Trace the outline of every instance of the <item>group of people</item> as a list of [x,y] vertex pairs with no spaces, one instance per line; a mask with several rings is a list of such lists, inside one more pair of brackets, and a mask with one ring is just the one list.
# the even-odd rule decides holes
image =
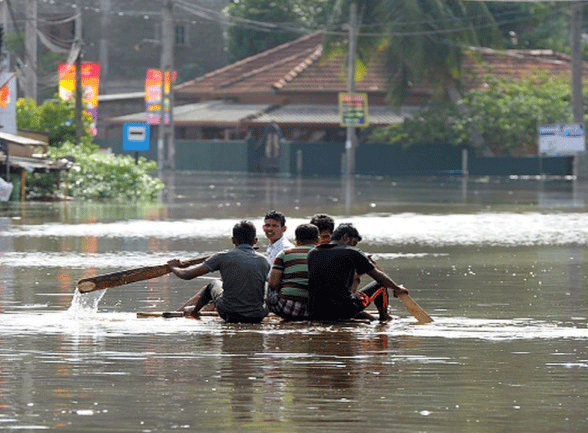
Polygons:
[[[377,307],[380,322],[391,320],[388,310],[388,289],[392,290],[395,297],[408,292],[378,268],[372,259],[355,247],[363,239],[353,224],[343,223],[336,228],[333,218],[325,214],[317,214],[308,222],[295,228],[295,246],[285,237],[286,219],[282,212],[271,211],[264,216],[263,230],[270,243],[264,256],[254,249],[258,241],[254,223],[244,220],[235,224],[232,231],[233,249],[215,254],[200,264],[190,267],[178,259],[169,260],[168,264],[174,274],[180,278],[188,280],[219,270],[221,280],[214,280],[203,288],[178,309],[187,316],[198,317],[205,306],[212,303],[224,321],[234,323],[259,323],[271,312],[287,320],[312,320],[331,321],[346,320],[366,314],[364,310],[372,303]],[[374,281],[359,289],[359,275],[368,274]]]

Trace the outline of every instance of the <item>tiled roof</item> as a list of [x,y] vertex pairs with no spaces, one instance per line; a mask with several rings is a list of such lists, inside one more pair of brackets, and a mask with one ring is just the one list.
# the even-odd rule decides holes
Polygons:
[[[571,58],[567,55],[549,50],[497,50],[485,48],[477,49],[471,48],[464,57],[463,68],[463,81],[467,89],[484,87],[484,75],[490,75],[497,79],[519,79],[531,77],[539,70],[547,71],[552,75],[557,75],[567,77],[571,77]],[[588,79],[588,66],[584,61],[583,68],[583,78]]]
[[[245,94],[270,95],[278,93],[311,93],[316,92],[332,94],[347,90],[346,70],[343,56],[327,59],[323,58],[323,33],[313,33],[209,73],[176,87],[177,94],[187,98],[194,96],[208,99],[224,97],[238,97]],[[488,73],[501,78],[518,78],[527,76],[537,69],[545,69],[554,74],[570,74],[570,57],[548,50],[496,50],[483,48],[466,51],[463,64],[463,79],[466,89],[483,86],[482,77]],[[376,60],[370,64],[365,77],[356,83],[356,91],[361,92],[385,94],[388,78],[382,61]],[[584,76],[588,78],[588,67],[584,65]],[[421,92],[426,89],[414,87]]]
[[[245,123],[340,124],[339,111],[337,103],[311,104],[304,100],[296,100],[295,94],[310,94],[314,92],[334,95],[347,89],[343,57],[326,60],[322,57],[323,37],[321,33],[313,33],[222,68],[177,86],[175,90],[182,99],[201,98],[209,101],[174,107],[174,120],[176,124],[209,125],[227,125]],[[484,75],[490,74],[497,78],[521,78],[529,76],[536,70],[546,70],[553,74],[570,76],[570,57],[548,50],[498,50],[473,48],[465,52],[463,67],[463,82],[466,89],[484,87]],[[356,91],[379,96],[368,107],[370,125],[382,125],[400,122],[406,113],[399,114],[384,105],[376,105],[376,101],[385,93],[387,78],[382,62],[370,64],[365,78],[356,84]],[[109,123],[145,122],[146,116],[144,112],[108,119]],[[255,100],[263,103],[249,104],[229,101],[239,101],[241,95],[257,95]],[[271,96],[277,93],[289,94],[289,101],[273,105],[276,101]],[[584,65],[584,77],[588,80],[588,66]],[[420,88],[419,93],[426,93],[426,89]]]
[[[221,97],[247,93],[268,94],[276,92],[337,92],[346,90],[347,80],[344,74],[343,56],[328,61],[322,60],[323,48],[323,34],[319,32],[308,35],[232,64],[175,87],[178,95],[187,96],[194,95],[212,97]],[[382,68],[375,65],[360,82],[356,83],[356,90],[360,92],[384,92],[386,83]]]

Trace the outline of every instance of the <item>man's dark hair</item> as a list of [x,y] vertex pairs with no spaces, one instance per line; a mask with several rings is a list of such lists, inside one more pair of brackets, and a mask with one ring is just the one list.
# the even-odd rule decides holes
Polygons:
[[341,240],[346,233],[350,238],[357,238],[358,242],[362,240],[362,238],[359,234],[358,230],[350,223],[341,223],[335,230],[332,235],[332,240],[336,241]]
[[286,219],[284,214],[280,212],[274,210],[270,210],[264,217],[264,221],[268,219],[272,219],[279,222],[282,227],[286,225]]
[[237,240],[238,244],[248,244],[253,245],[254,241],[256,237],[256,229],[254,224],[251,221],[243,220],[238,223],[234,225],[232,233],[233,233],[233,237]]
[[311,218],[310,223],[318,227],[319,231],[327,230],[331,233],[333,233],[335,227],[335,223],[333,218],[326,214],[316,214]]
[[301,242],[314,242],[318,243],[319,235],[319,231],[316,225],[309,224],[300,224],[295,230],[295,236],[297,241]]

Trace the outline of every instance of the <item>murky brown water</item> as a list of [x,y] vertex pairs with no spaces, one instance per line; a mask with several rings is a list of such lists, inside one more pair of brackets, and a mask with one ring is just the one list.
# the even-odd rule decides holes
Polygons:
[[[588,393],[588,186],[569,181],[509,179],[504,180],[418,179],[358,179],[352,184],[336,179],[308,179],[179,173],[170,180],[164,204],[146,206],[81,203],[0,203],[0,431],[121,432],[215,431],[412,432],[587,432],[588,424],[585,397]],[[383,269],[409,288],[413,297],[434,317],[435,323],[418,327],[399,301],[392,304],[398,319],[389,324],[317,325],[295,324],[225,325],[214,319],[137,319],[135,312],[173,310],[205,282],[166,277],[74,297],[75,282],[82,277],[166,262],[170,257],[191,257],[228,248],[230,228],[238,218],[252,218],[259,229],[264,213],[274,207],[287,213],[290,238],[295,226],[319,211],[333,214],[339,222],[352,221],[365,238],[359,247],[374,254]],[[260,248],[268,245],[260,231]]]

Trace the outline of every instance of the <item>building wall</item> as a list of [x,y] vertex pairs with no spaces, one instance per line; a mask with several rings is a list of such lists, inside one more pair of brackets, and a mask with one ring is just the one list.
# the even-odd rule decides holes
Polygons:
[[[198,141],[186,140],[176,140],[175,146],[176,156],[176,169],[179,170],[248,172],[251,162],[250,157],[252,153],[250,149],[251,145],[248,141],[238,140],[225,141],[221,140],[202,140]],[[136,156],[136,151],[122,151],[122,139],[96,140],[96,143],[105,148],[110,148],[113,153],[125,155]],[[157,161],[157,136],[152,133],[149,151],[138,152],[138,156],[151,160]]]
[[[400,144],[383,144],[371,143],[359,145],[356,154],[356,173],[361,175],[384,176],[427,176],[460,175],[462,171],[462,148],[450,145],[442,146],[420,145],[406,149]],[[259,166],[256,156],[255,143],[251,140],[176,140],[176,170],[184,170],[230,172],[256,172]],[[334,142],[317,144],[299,142],[295,143],[287,142],[282,144],[279,165],[280,172],[286,174],[301,174],[307,176],[338,176],[342,174],[344,165],[345,142]],[[565,176],[574,174],[574,157],[479,157],[471,154],[468,158],[468,173],[473,176],[548,175]],[[136,152],[123,152],[121,140],[97,140],[100,145],[111,148],[114,153],[134,156]],[[157,160],[157,139],[152,133],[150,150],[138,154],[148,159]]]

